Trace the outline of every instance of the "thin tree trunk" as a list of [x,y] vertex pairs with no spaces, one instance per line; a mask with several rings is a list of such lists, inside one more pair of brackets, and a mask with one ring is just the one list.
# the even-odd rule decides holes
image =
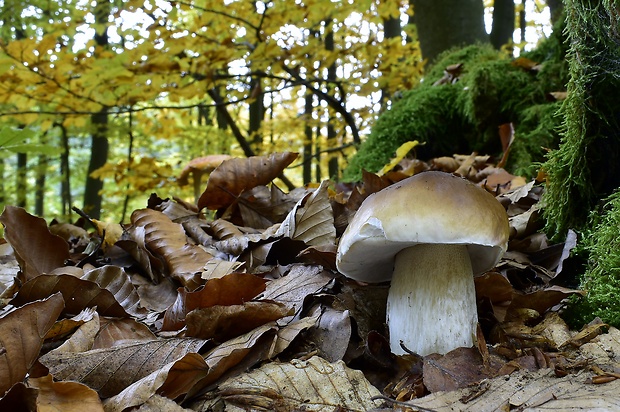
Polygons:
[[103,188],[103,180],[92,178],[90,174],[106,164],[108,155],[109,145],[107,136],[108,128],[108,111],[104,108],[98,113],[91,116],[92,137],[91,138],[91,155],[88,170],[84,195],[84,204],[83,209],[91,218],[100,219],[101,215],[102,197],[100,192]]
[[17,162],[16,185],[16,203],[18,207],[27,208],[27,193],[28,189],[27,182],[27,153],[17,153]]
[[302,171],[304,184],[310,183],[312,179],[312,158],[313,136],[312,118],[313,104],[313,94],[306,92],[304,109],[305,117],[304,135],[303,156],[303,162]]
[[499,49],[505,44],[509,42],[512,38],[515,27],[515,7],[514,0],[494,0],[492,29],[489,37],[494,48]]
[[35,208],[34,213],[38,216],[44,216],[45,187],[47,174],[48,163],[48,159],[46,155],[42,154],[38,156],[38,163],[36,169],[36,177],[35,200]]
[[[108,135],[108,108],[104,107],[98,113],[91,115],[91,126],[92,130],[91,145],[91,156],[89,164],[84,195],[84,203],[83,210],[91,217],[98,220],[101,216],[102,197],[100,192],[103,188],[103,181],[99,179],[95,179],[91,177],[91,173],[104,165],[107,161],[109,148]],[[111,5],[110,1],[97,2],[95,8],[95,22],[101,31],[96,31],[94,38],[95,42],[98,47],[105,48],[108,46],[108,37],[107,33],[108,21]]]
[[[327,110],[328,114],[327,131],[327,148],[337,147],[337,132],[334,125],[337,119],[335,114],[328,105]],[[339,167],[338,156],[334,154],[328,154],[328,177],[334,180],[338,180],[339,174]],[[331,20],[326,20],[325,25],[326,34],[325,41],[325,47],[327,51],[335,51],[335,45],[333,27]],[[335,89],[336,75],[336,62],[335,62],[327,68],[327,94],[336,93]]]
[[489,42],[484,26],[484,9],[482,0],[444,0],[440,1],[418,0],[413,0],[414,10],[413,20],[416,25],[423,57],[432,63],[438,54],[453,47],[471,44],[478,42]]
[[70,151],[69,140],[67,130],[61,123],[59,125],[61,132],[61,141],[63,149],[64,149],[61,155],[61,163],[60,167],[61,177],[61,194],[62,212],[63,216],[69,216],[72,206],[71,182],[70,175],[70,160],[69,162]]
[[[400,16],[391,16],[383,21],[384,27],[384,41],[395,38],[401,37],[401,31]],[[380,104],[381,110],[382,112],[388,109],[388,105],[391,98],[389,92],[384,87],[381,91]]]

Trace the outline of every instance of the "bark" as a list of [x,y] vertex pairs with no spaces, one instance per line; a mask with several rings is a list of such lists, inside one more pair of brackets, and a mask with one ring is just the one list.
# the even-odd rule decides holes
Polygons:
[[306,117],[304,131],[305,136],[303,150],[303,164],[302,168],[303,182],[305,184],[310,183],[312,179],[311,172],[312,174],[312,159],[313,137],[312,117],[313,105],[313,95],[307,92],[305,98],[304,112]]
[[72,203],[70,171],[70,160],[69,162],[70,148],[67,130],[62,124],[59,125],[61,132],[61,143],[64,150],[61,155],[61,163],[60,167],[61,175],[61,194],[62,212],[63,216],[68,216],[71,211]]
[[[337,133],[333,123],[338,120],[328,105],[328,114],[329,112],[327,127],[327,144],[328,148],[334,148],[337,144]],[[332,154],[328,155],[328,177],[336,181],[338,180],[339,170],[338,157]],[[334,36],[332,22],[330,21],[326,21],[326,31],[325,46],[326,50],[331,51],[335,50]],[[327,69],[327,74],[328,94],[330,91],[335,94],[335,87],[331,86],[336,83],[336,63],[334,63]]]
[[34,213],[38,216],[44,216],[45,187],[47,174],[48,164],[48,159],[46,155],[42,154],[38,156],[38,162],[36,170],[35,199],[35,208]]
[[92,131],[91,142],[91,154],[85,188],[83,205],[83,209],[91,218],[100,219],[101,214],[102,198],[100,192],[103,188],[103,180],[92,178],[91,173],[104,165],[107,161],[109,146],[107,135],[108,129],[108,111],[104,108],[98,113],[91,116]]
[[495,0],[493,10],[493,21],[492,30],[489,37],[492,45],[497,49],[499,49],[505,44],[509,42],[512,38],[515,27],[515,7],[514,0]]
[[452,47],[473,44],[477,42],[488,42],[488,36],[485,31],[483,17],[484,9],[482,0],[443,0],[439,1],[421,0],[413,0],[414,10],[413,22],[416,26],[423,57],[432,63],[438,54]]
[[16,185],[16,203],[18,207],[26,208],[27,204],[27,153],[17,153],[17,162]]
[[[92,129],[91,142],[91,153],[84,193],[83,208],[84,212],[88,213],[91,218],[99,219],[101,215],[102,196],[100,193],[103,188],[103,181],[90,177],[91,173],[104,165],[107,161],[109,148],[108,137],[108,108],[103,107],[98,113],[91,115],[91,125]],[[104,48],[108,46],[107,24],[111,6],[109,1],[98,2],[95,8],[95,20],[101,31],[96,32],[94,38],[97,47]]]

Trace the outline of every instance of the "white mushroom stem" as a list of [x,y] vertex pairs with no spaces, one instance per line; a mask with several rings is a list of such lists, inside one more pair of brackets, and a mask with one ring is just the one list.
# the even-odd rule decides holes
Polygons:
[[471,262],[466,246],[462,245],[428,244],[421,244],[401,250],[396,256],[394,271],[387,302],[387,322],[389,330],[391,351],[396,354],[407,353],[401,348],[400,341],[409,350],[423,356],[433,353],[444,354],[458,347],[470,347],[474,345],[477,320],[475,289]]

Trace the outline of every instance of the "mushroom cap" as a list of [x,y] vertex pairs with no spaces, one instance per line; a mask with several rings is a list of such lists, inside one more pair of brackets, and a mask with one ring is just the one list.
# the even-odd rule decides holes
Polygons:
[[444,172],[430,171],[414,175],[369,196],[363,202],[340,239],[336,261],[338,270],[347,277],[364,282],[379,282],[391,280],[395,255],[403,249],[419,244],[459,244],[467,246],[474,274],[482,273],[494,267],[506,250],[509,233],[508,217],[504,208],[495,197],[482,188],[462,178]]
[[219,166],[222,162],[231,158],[231,156],[222,154],[214,154],[216,155],[211,155],[195,158],[188,162],[177,179],[178,184],[184,187],[188,182],[189,173],[209,173]]

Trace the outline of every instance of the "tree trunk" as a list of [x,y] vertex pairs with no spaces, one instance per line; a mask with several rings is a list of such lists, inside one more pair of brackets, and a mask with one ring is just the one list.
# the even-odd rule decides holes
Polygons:
[[551,23],[554,24],[561,18],[563,10],[563,4],[562,0],[547,0],[547,4],[550,9],[550,13]]
[[[335,113],[331,109],[328,104],[327,111],[328,111],[327,134],[327,147],[331,149],[337,146],[337,133],[334,124],[337,120]],[[339,173],[338,157],[331,152],[328,155],[328,177],[334,180],[338,180]],[[334,51],[335,49],[333,26],[331,20],[326,20],[325,25],[326,34],[325,41],[325,48],[329,51]],[[335,94],[336,70],[336,64],[335,62],[327,68],[327,94]]]
[[302,168],[303,182],[305,184],[310,183],[312,179],[312,159],[313,137],[312,117],[313,105],[313,94],[306,92],[304,109],[305,117],[304,135],[303,156],[303,164]]
[[[391,16],[383,21],[384,27],[384,41],[394,38],[401,37],[401,33],[400,16]],[[387,110],[389,102],[391,98],[388,91],[384,87],[381,91],[380,104],[381,112]]]
[[513,34],[515,27],[515,7],[514,0],[494,0],[492,29],[490,35],[490,41],[494,48],[499,49],[505,44],[512,40]]
[[264,118],[265,109],[262,88],[261,79],[253,76],[250,82],[250,91],[252,100],[249,105],[249,126],[248,135],[252,145],[253,151],[260,154],[262,145],[262,134],[259,132]]
[[71,212],[72,202],[70,171],[70,148],[67,130],[61,123],[59,126],[61,130],[61,143],[64,150],[61,155],[61,163],[60,167],[61,177],[61,194],[62,212],[63,216],[69,216]]
[[[92,172],[103,166],[107,162],[109,146],[108,139],[108,109],[104,107],[98,113],[91,115],[91,126],[92,130],[91,145],[91,154],[85,188],[83,210],[91,217],[95,219],[100,219],[101,213],[102,197],[100,193],[103,187],[103,181],[99,179],[95,179],[90,176]],[[111,6],[109,1],[97,2],[94,11],[96,24],[101,31],[96,31],[94,38],[97,47],[104,48],[108,46],[107,24]]]
[[423,57],[432,63],[438,54],[450,48],[480,42],[489,42],[484,26],[484,9],[482,0],[443,0],[439,1],[421,0],[413,0],[414,10],[413,20],[416,26]]
[[91,155],[88,170],[84,195],[84,204],[83,209],[91,218],[100,219],[101,215],[102,197],[100,192],[103,188],[103,180],[92,178],[91,173],[104,165],[107,161],[109,146],[107,135],[108,129],[108,111],[104,108],[98,113],[91,116],[92,137],[91,138]]
[[27,182],[27,153],[17,153],[17,162],[16,185],[16,204],[18,207],[27,208],[27,193],[28,189]]
[[38,216],[44,216],[45,187],[47,174],[48,163],[48,159],[46,155],[42,154],[38,156],[38,163],[36,168],[35,203],[35,208],[34,213]]

